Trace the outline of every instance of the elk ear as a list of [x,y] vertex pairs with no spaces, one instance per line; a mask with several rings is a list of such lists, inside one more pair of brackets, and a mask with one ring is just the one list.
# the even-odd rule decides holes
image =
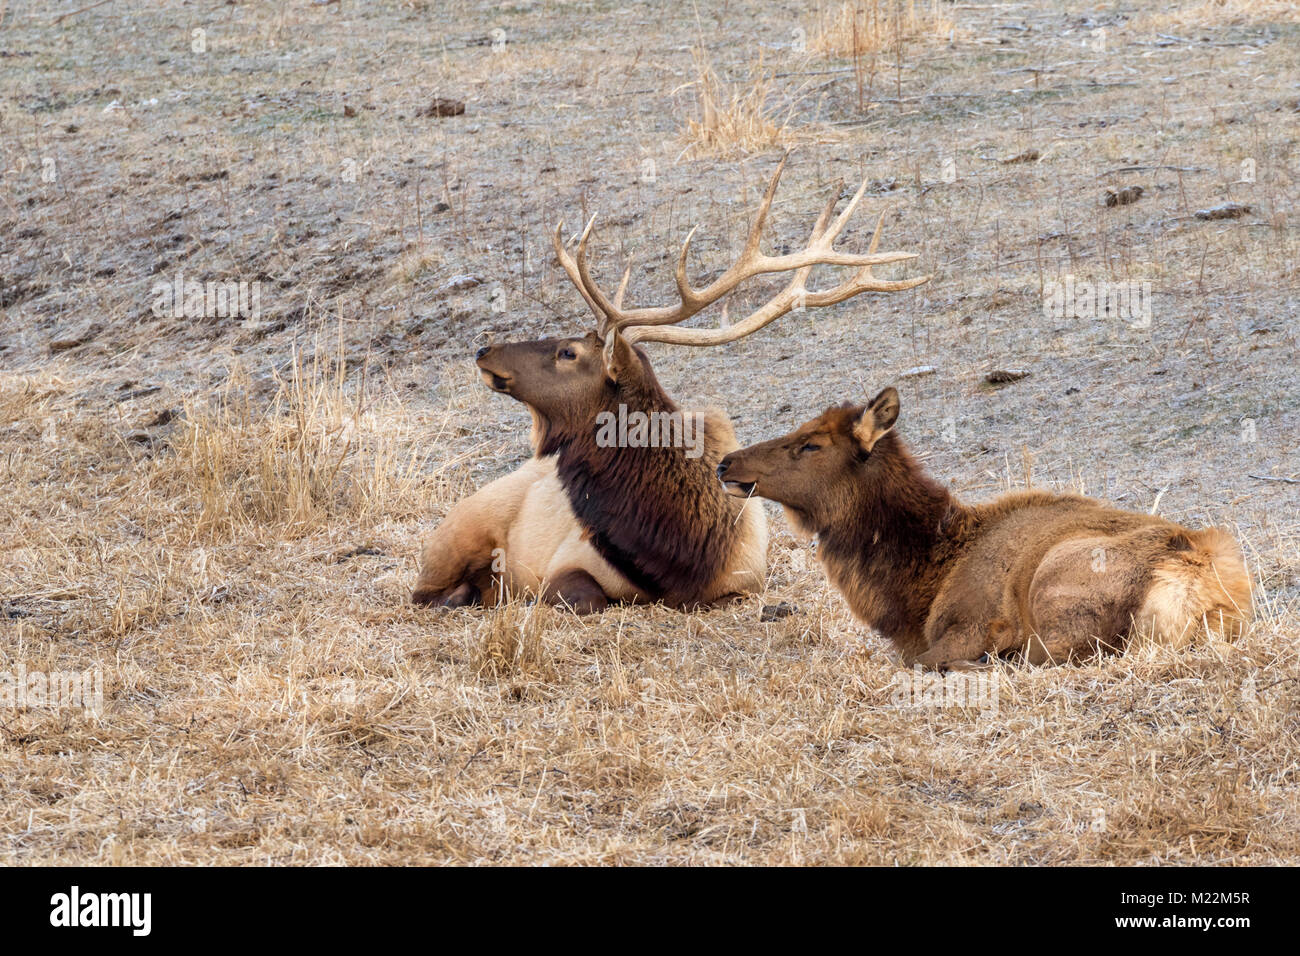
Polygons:
[[606,336],[603,348],[603,360],[606,377],[612,382],[626,381],[630,373],[639,362],[633,348],[616,329],[611,329]]
[[866,405],[854,426],[853,431],[854,437],[864,452],[870,452],[882,436],[891,430],[897,419],[900,408],[899,396],[895,388],[889,387],[882,391]]

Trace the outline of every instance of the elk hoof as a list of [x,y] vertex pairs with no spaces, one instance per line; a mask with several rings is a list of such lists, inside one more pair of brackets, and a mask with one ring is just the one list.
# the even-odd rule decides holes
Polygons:
[[581,615],[600,613],[609,606],[609,600],[597,581],[586,570],[575,569],[564,572],[556,577],[547,588],[544,598],[547,602],[557,606],[570,608],[574,613]]
[[412,594],[411,599],[413,604],[426,606],[456,608],[481,604],[481,595],[479,589],[469,582],[465,582],[448,591],[442,591],[430,588],[417,587]]

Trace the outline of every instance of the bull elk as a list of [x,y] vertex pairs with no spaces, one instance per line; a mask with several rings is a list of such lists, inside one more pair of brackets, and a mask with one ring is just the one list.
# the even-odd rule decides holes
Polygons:
[[1123,511],[1082,496],[1031,490],[1009,494],[987,504],[965,505],[924,473],[893,429],[900,409],[897,391],[888,387],[867,404],[834,406],[788,435],[730,453],[720,462],[717,474],[730,494],[747,499],[754,494],[781,503],[794,527],[816,536],[819,561],[858,619],[895,643],[906,663],[941,669],[977,666],[999,657],[1017,657],[1033,663],[1059,663],[1122,650],[1139,638],[1179,644],[1203,627],[1231,640],[1251,619],[1251,582],[1233,537],[1218,528],[1193,531],[1156,516]]
[[[593,281],[586,253],[595,218],[587,223],[572,256],[557,225],[553,245],[560,264],[596,317],[596,329],[584,335],[486,346],[476,356],[485,385],[524,404],[532,415],[532,459],[455,506],[425,543],[413,602],[451,606],[495,602],[506,594],[527,594],[583,612],[599,611],[612,601],[660,601],[679,608],[703,605],[761,588],[766,572],[767,526],[761,507],[729,497],[714,477],[721,457],[738,446],[729,418],[723,412],[684,413],[658,382],[642,343],[657,342],[714,347],[746,337],[798,307],[826,307],[865,292],[911,289],[929,277],[885,281],[872,275],[873,266],[914,258],[916,253],[878,252],[882,215],[866,253],[844,253],[832,247],[862,199],[866,182],[832,222],[841,188],[829,198],[803,251],[770,257],[759,250],[765,223],[785,162],[783,158],[770,182],[738,260],[704,288],[692,287],[686,274],[692,229],[678,255],[675,273],[679,302],[662,307],[624,308],[630,264],[612,300]],[[686,328],[679,325],[757,275],[793,272],[784,289],[744,319],[720,328]],[[824,291],[806,291],[805,282],[817,264],[853,267],[845,281]],[[669,427],[668,441],[646,441],[645,425]],[[635,428],[615,436],[609,425],[633,419]]]

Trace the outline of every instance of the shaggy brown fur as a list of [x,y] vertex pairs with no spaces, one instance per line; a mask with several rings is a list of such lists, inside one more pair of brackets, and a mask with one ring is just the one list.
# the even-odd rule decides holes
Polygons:
[[[544,340],[495,346],[480,351],[478,362],[488,386],[522,401],[532,411],[534,455],[528,476],[512,483],[508,475],[457,507],[426,545],[420,581],[412,598],[418,602],[444,604],[493,600],[500,590],[489,571],[492,551],[500,551],[513,589],[530,591],[580,611],[598,611],[610,600],[650,600],[687,608],[760,587],[765,573],[766,524],[760,507],[730,499],[713,476],[718,461],[738,445],[728,418],[718,410],[698,414],[689,426],[698,429],[691,439],[664,447],[601,445],[599,416],[639,413],[688,417],[662,389],[644,352],[619,338],[607,355],[603,339],[593,333],[581,338]],[[553,476],[563,493],[563,504],[546,497],[545,507],[528,507]],[[556,541],[554,549],[534,546],[539,537]],[[527,551],[526,567],[511,556]]]
[[1123,649],[1139,637],[1181,643],[1202,626],[1231,639],[1251,617],[1250,581],[1233,538],[1219,529],[1193,531],[1158,517],[1119,510],[1080,496],[1033,491],[1010,494],[986,505],[966,506],[924,474],[892,429],[898,413],[898,392],[888,388],[866,406],[835,406],[789,435],[731,453],[719,465],[719,476],[733,495],[759,495],[782,503],[795,526],[817,535],[819,560],[858,618],[893,641],[908,662],[942,669],[1000,656],[1021,656],[1033,663],[1060,662]]
[[[676,606],[700,602],[702,586],[715,580],[726,567],[743,530],[737,523],[742,504],[727,495],[714,476],[721,457],[738,446],[730,421],[722,413],[712,409],[696,419],[703,430],[703,453],[692,459],[683,447],[599,447],[591,413],[587,420],[559,419],[549,421],[540,454],[557,454],[557,470],[578,520],[587,528],[598,552],[648,597]],[[661,387],[643,350],[635,349],[639,372],[607,383],[600,410],[616,416],[620,406],[648,413],[684,414]]]

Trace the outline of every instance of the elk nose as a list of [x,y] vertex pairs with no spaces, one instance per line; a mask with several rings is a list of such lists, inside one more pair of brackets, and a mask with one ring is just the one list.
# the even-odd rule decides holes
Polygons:
[[491,345],[487,346],[484,346],[477,350],[476,355],[476,359],[482,359],[491,349]]
[[725,459],[716,468],[717,478],[722,479],[729,467],[730,462]]

